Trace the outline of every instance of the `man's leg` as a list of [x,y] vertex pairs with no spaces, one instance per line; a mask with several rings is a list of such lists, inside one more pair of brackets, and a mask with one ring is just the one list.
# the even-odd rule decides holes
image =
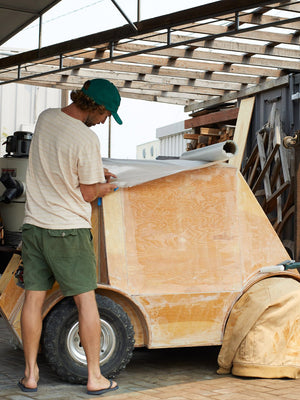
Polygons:
[[[88,366],[88,376],[87,389],[92,391],[109,388],[110,382],[101,373],[99,363],[100,365],[100,336],[101,330],[98,310],[94,291],[91,291],[74,296],[74,300],[78,308],[79,320],[79,327],[80,339],[86,355]],[[118,385],[113,381],[112,388]]]
[[28,388],[36,388],[39,378],[39,371],[37,363],[37,358],[41,334],[42,328],[42,308],[46,295],[46,291],[37,291],[25,290],[25,299],[22,311],[21,320],[22,339],[24,352],[25,364],[25,373],[22,382],[23,385]]

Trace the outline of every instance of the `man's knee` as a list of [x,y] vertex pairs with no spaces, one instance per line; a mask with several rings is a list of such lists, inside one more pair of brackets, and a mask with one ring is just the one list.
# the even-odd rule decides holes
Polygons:
[[94,290],[91,291],[83,293],[73,296],[73,298],[78,309],[79,312],[82,309],[86,309],[84,310],[90,309],[96,306],[96,301],[95,294]]

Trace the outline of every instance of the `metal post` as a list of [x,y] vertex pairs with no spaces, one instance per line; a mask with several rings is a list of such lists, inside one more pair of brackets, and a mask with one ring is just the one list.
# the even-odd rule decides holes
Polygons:
[[108,132],[108,158],[111,158],[111,116],[109,117]]
[[59,59],[59,69],[62,70],[63,68],[63,54],[60,54]]
[[141,11],[140,5],[141,7],[140,0],[137,0],[137,21],[140,22],[141,15],[140,11]]
[[235,14],[235,30],[238,31],[239,29],[239,24],[240,26],[239,19],[239,13],[238,10]]
[[170,45],[171,43],[171,30],[172,29],[168,28],[167,33],[167,44]]
[[40,15],[39,20],[39,39],[38,48],[41,48],[42,44],[42,15]]
[[109,48],[110,56],[111,60],[113,58],[114,46],[114,42],[111,41],[109,44]]
[[284,137],[283,142],[284,147],[288,149],[293,148],[294,150],[294,174],[292,174],[294,177],[294,222],[294,247],[292,256],[296,261],[300,261],[300,130],[295,132],[293,137],[289,136]]
[[297,262],[298,261],[300,260],[300,150],[299,139],[296,146],[294,147],[295,151],[295,189],[294,196],[295,212],[294,225],[295,239],[294,254],[294,258]]

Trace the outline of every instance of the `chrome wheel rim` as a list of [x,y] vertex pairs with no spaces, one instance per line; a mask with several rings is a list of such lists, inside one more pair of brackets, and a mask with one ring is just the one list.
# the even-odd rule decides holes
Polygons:
[[[100,319],[101,323],[101,337],[100,360],[100,364],[102,365],[106,363],[110,358],[114,352],[116,345],[116,336],[112,326],[105,321]],[[79,331],[79,323],[77,322],[72,325],[72,326],[68,334],[67,339],[67,346],[69,353],[73,360],[80,364],[87,365],[85,353],[82,345],[80,340]]]

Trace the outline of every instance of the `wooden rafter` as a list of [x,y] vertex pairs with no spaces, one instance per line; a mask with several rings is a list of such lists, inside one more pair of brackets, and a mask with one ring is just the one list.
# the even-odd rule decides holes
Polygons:
[[50,46],[40,49],[14,55],[0,59],[0,80],[3,84],[14,81],[37,85],[69,89],[80,87],[85,80],[94,77],[102,77],[112,80],[120,90],[122,96],[127,97],[185,105],[187,111],[194,111],[219,100],[238,98],[240,92],[252,93],[257,85],[267,85],[293,72],[300,71],[300,1],[290,0],[285,1],[221,0],[221,1],[155,18],[137,23],[138,32],[134,32],[129,25]]

